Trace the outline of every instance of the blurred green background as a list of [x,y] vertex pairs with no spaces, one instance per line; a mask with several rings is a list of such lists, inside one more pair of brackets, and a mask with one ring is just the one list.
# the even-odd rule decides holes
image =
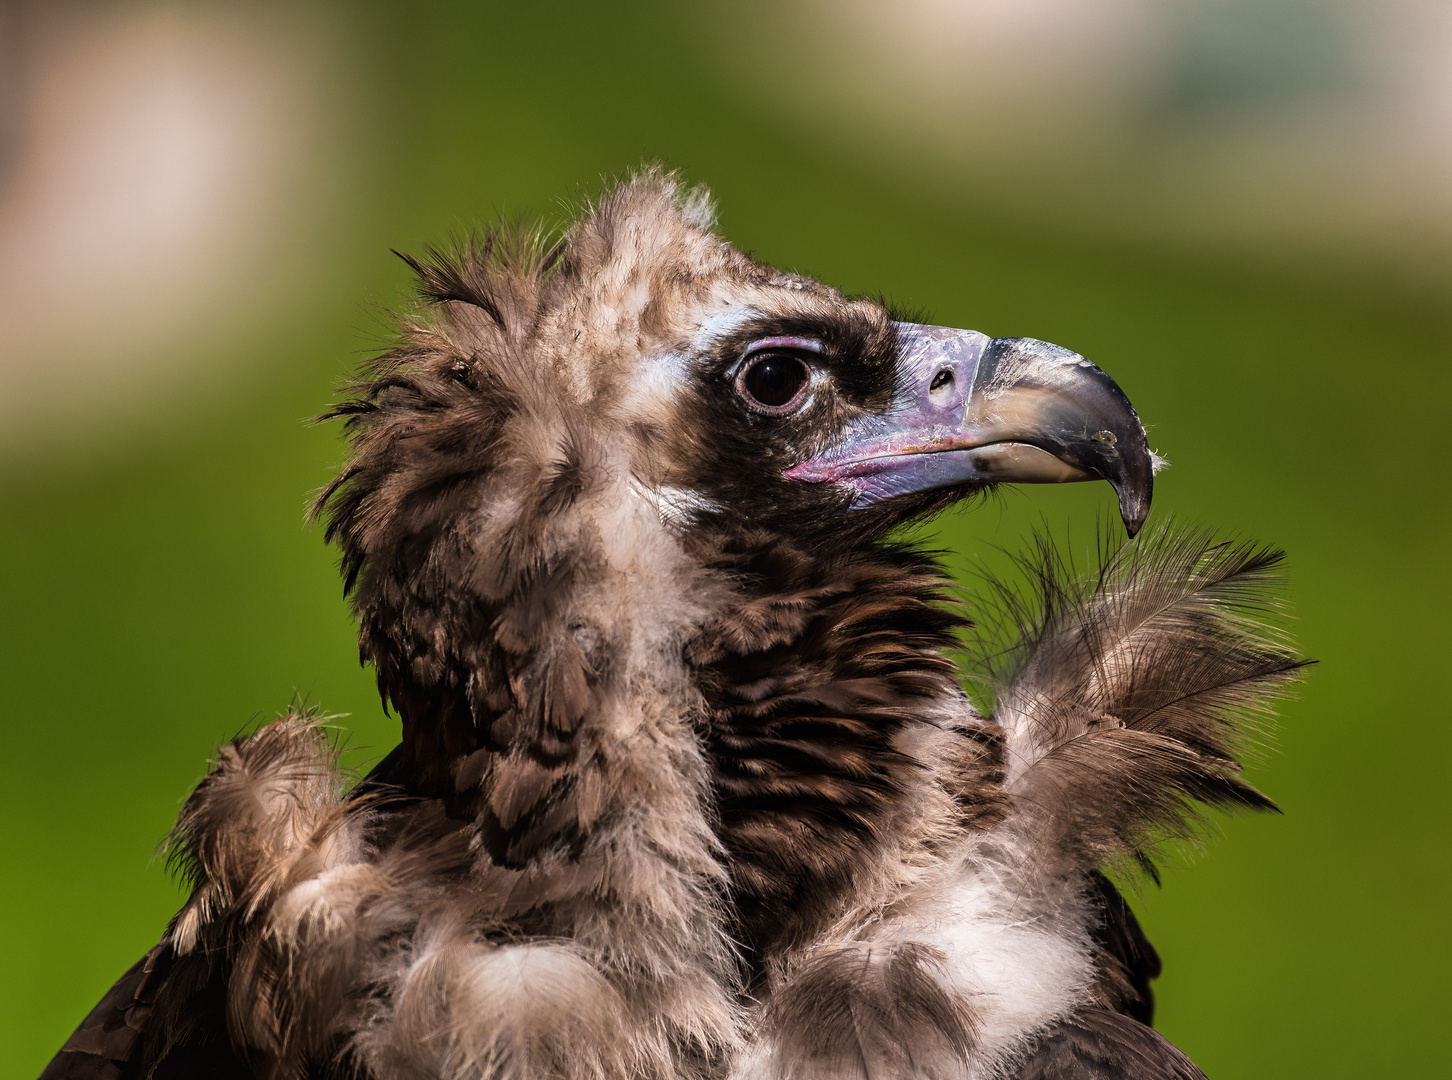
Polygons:
[[[300,693],[345,718],[358,768],[389,750],[397,737],[357,656],[331,553],[302,521],[304,503],[340,460],[337,430],[305,424],[384,334],[378,313],[409,288],[392,248],[414,251],[505,215],[564,221],[572,202],[646,159],[660,159],[715,190],[724,235],[766,260],[927,311],[935,322],[1056,341],[1093,357],[1126,387],[1172,468],[1159,479],[1155,510],[1286,547],[1297,637],[1320,662],[1251,774],[1286,816],[1220,820],[1204,854],[1178,858],[1135,902],[1166,961],[1158,1026],[1216,1079],[1442,1075],[1448,1005],[1448,540],[1449,297],[1446,175],[1414,154],[1420,142],[1341,144],[1334,118],[1390,100],[1357,58],[1357,23],[1313,23],[1306,4],[1139,4],[1034,0],[1008,36],[980,4],[495,4],[397,1],[340,5],[16,4],[5,7],[0,231],[0,681],[5,753],[0,799],[0,1075],[33,1076],[112,980],[155,941],[180,896],[153,854],[214,746]],[[936,537],[965,574],[1043,525],[1089,543],[1112,502],[1105,485],[1019,489],[939,524]],[[1095,72],[1125,70],[1121,46],[1143,52],[1152,75],[1094,98]],[[1123,18],[1164,9],[1180,20],[1152,41]],[[1082,26],[1107,28],[1107,58],[1084,60]],[[1000,100],[983,88],[1014,81],[1055,92]],[[889,54],[883,18],[918,28]],[[1352,176],[1370,153],[1385,167]]]

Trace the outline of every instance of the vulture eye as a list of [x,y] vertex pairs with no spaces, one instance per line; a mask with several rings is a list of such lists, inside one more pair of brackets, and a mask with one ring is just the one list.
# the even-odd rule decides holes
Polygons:
[[737,390],[747,402],[760,410],[776,413],[785,413],[800,402],[809,380],[809,369],[803,361],[792,353],[774,350],[755,354],[737,377]]

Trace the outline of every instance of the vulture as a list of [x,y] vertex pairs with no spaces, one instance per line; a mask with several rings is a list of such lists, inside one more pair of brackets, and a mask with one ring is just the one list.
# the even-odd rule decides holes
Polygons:
[[[1277,551],[1172,525],[1103,548],[1099,565],[1079,572],[1047,542],[1021,562],[1034,585],[972,610],[938,561],[897,528],[1000,484],[1107,480],[1131,538],[1146,524],[1157,461],[1129,399],[1099,366],[1058,345],[909,322],[884,306],[759,262],[717,235],[708,195],[650,167],[596,197],[560,238],[504,227],[414,260],[421,298],[337,407],[351,447],[344,467],[316,500],[358,619],[360,649],[403,740],[360,782],[346,776],[324,714],[300,708],[224,746],[182,809],[167,850],[191,892],[159,943],[117,981],[42,1074],[57,1078],[335,1080],[1064,1080],[1200,1078],[1199,1069],[1151,1027],[1156,955],[1114,882],[1147,869],[1159,841],[1192,833],[1203,808],[1273,808],[1240,774],[1246,737],[1301,669],[1276,620]],[[973,661],[972,637],[1006,618],[1017,638]]]

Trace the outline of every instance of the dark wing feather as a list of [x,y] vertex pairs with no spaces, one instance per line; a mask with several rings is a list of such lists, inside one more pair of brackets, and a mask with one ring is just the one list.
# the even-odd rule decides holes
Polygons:
[[1151,982],[1160,975],[1162,967],[1158,954],[1143,932],[1132,910],[1112,882],[1100,872],[1090,874],[1090,897],[1099,914],[1099,920],[1091,933],[1096,950],[1096,979],[1091,991],[1096,1004],[1147,1025],[1153,1022],[1154,1000]]
[[1205,1080],[1204,1074],[1167,1040],[1152,1029],[1128,1017],[1101,1009],[1083,1009],[1050,1030],[1020,1067],[1015,1080]]
[[255,1073],[233,1054],[226,1034],[222,993],[206,977],[201,992],[185,995],[186,1009],[179,1015],[164,1016],[154,1009],[158,998],[178,976],[195,976],[197,971],[178,971],[179,966],[197,966],[178,959],[168,942],[161,942],[140,959],[113,985],[42,1072],[39,1080],[190,1080],[199,1076],[221,1080],[253,1080]]

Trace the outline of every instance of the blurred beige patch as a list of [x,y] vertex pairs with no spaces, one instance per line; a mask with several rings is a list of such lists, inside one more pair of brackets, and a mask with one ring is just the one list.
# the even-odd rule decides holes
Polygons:
[[936,189],[947,200],[975,200],[1029,214],[1047,225],[1304,255],[1311,252],[1372,250],[1441,274],[1452,257],[1452,4],[1441,0],[847,0],[748,0],[745,16],[740,4],[714,6],[722,64],[771,111],[847,148],[871,170]]
[[225,9],[203,5],[34,3],[7,6],[7,151],[0,192],[0,443],[45,435],[61,442],[82,430],[144,415],[148,402],[198,390],[237,364],[224,339],[279,300],[305,269],[299,235],[312,234],[304,217],[319,185],[326,95],[315,28],[266,5]]

